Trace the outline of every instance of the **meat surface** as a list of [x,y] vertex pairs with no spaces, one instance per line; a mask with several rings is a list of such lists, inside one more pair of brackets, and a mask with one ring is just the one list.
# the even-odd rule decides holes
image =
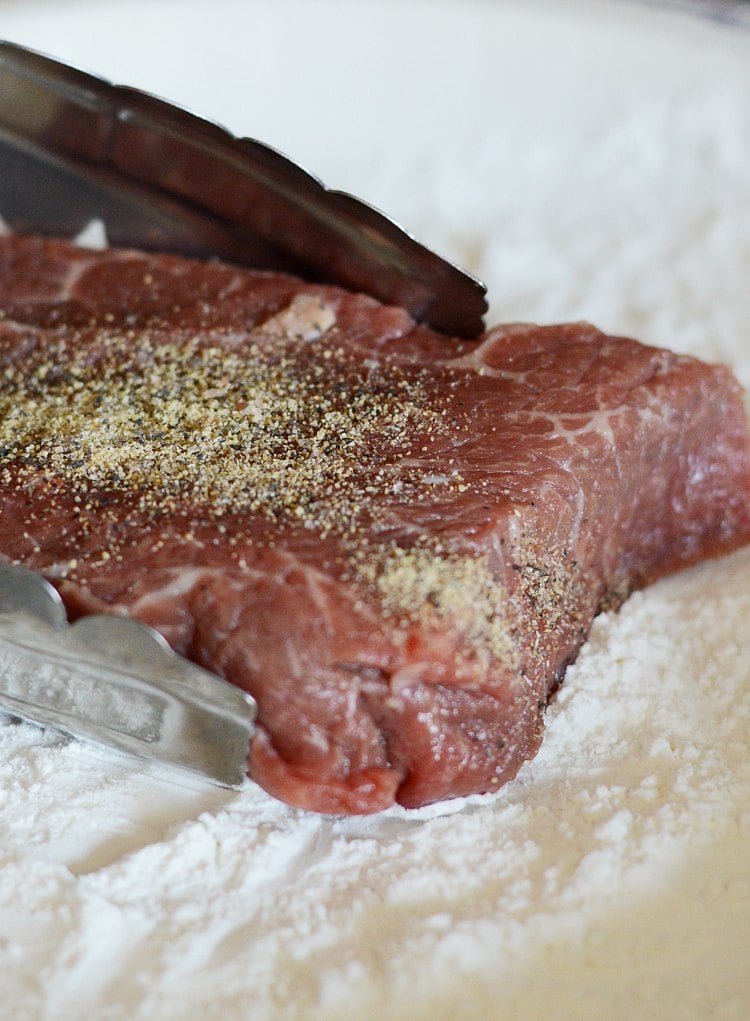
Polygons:
[[741,392],[728,370],[601,333],[587,324],[497,327],[475,342],[452,340],[415,325],[404,311],[331,287],[307,285],[291,277],[124,251],[89,252],[60,241],[0,237],[0,555],[48,576],[74,616],[100,611],[131,615],[159,628],[175,649],[250,692],[258,702],[259,724],[248,772],[264,789],[293,805],[324,812],[364,813],[497,789],[537,752],[545,706],[602,607],[617,607],[631,590],[704,558],[720,555],[750,540],[750,452]]

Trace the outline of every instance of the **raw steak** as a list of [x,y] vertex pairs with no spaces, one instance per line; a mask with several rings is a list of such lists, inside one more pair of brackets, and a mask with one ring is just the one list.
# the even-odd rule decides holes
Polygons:
[[4,557],[47,575],[59,589],[73,617],[93,610],[130,614],[159,628],[176,649],[253,693],[259,705],[259,729],[248,771],[266,790],[294,805],[325,812],[362,813],[496,789],[537,751],[545,706],[601,607],[617,606],[633,588],[750,540],[750,458],[741,392],[727,370],[601,333],[587,324],[501,327],[472,343],[453,340],[415,326],[405,312],[353,294],[276,275],[122,251],[88,252],[54,240],[0,238],[0,354],[4,371],[0,407],[0,548]]

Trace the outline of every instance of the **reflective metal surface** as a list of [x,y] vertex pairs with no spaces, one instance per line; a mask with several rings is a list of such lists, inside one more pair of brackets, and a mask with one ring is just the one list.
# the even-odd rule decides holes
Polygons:
[[417,242],[388,217],[348,194],[325,189],[322,183],[276,151],[253,139],[237,139],[220,127],[146,93],[110,83],[15,44],[0,41],[0,212],[13,230],[73,236],[94,216],[104,220],[111,244],[177,252],[198,257],[216,256],[256,268],[286,270],[316,281],[336,283],[408,309],[417,320],[445,333],[470,337],[481,332],[487,307],[484,285]]
[[14,669],[0,672],[0,709],[26,721],[53,728],[78,739],[96,742],[152,762],[184,771],[222,786],[237,787],[245,780],[249,745],[254,732],[255,704],[251,697],[221,678],[174,654],[159,633],[136,621],[110,615],[91,615],[68,626],[60,596],[46,580],[20,567],[4,565],[0,567],[0,641],[17,659]]

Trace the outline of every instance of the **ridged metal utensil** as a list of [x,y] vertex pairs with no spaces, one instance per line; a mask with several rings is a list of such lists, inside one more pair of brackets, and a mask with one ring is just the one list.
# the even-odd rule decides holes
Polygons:
[[90,615],[70,625],[60,595],[45,579],[21,567],[0,564],[0,645],[12,662],[0,674],[0,709],[12,716],[172,768],[225,787],[238,787],[246,777],[249,743],[254,733],[255,703],[249,695],[219,677],[174,654],[158,632],[137,621],[113,615]]
[[13,43],[0,41],[0,215],[15,231],[74,236],[94,217],[105,221],[109,243],[203,257],[217,256],[246,266],[289,271],[316,281],[335,283],[408,309],[416,319],[442,332],[469,338],[481,332],[487,305],[484,285],[425,247],[382,213],[348,194],[325,189],[321,182],[283,155],[257,140],[235,137],[221,127],[145,92],[120,86]]

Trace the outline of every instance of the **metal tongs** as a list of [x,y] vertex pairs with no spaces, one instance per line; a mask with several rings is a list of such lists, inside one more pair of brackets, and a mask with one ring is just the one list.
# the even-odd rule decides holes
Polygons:
[[12,43],[0,41],[0,216],[16,231],[74,236],[93,218],[104,220],[110,243],[204,257],[216,256],[250,267],[291,271],[314,281],[335,283],[405,308],[418,320],[441,332],[466,337],[478,335],[487,306],[483,284],[426,248],[379,211],[346,193],[327,190],[321,182],[284,156],[255,139],[236,138],[217,125],[144,92],[112,83]]
[[70,625],[61,598],[50,582],[22,567],[0,564],[0,648],[4,653],[0,677],[0,709],[11,716],[52,728],[73,737],[98,743],[143,760],[159,764],[226,787],[238,787],[245,779],[250,741],[254,733],[255,703],[250,696],[221,678],[174,654],[159,632],[137,621],[112,615],[89,615]]
[[[226,260],[251,267],[289,271],[314,281],[336,283],[406,308],[417,320],[452,335],[470,337],[480,333],[486,306],[484,285],[427,249],[380,212],[349,195],[325,189],[321,182],[268,146],[254,140],[235,138],[222,128],[154,96],[109,82],[17,45],[0,41],[0,216],[10,230],[73,237],[94,219],[103,221],[110,244]],[[228,787],[243,782],[256,708],[251,698],[222,679],[173,654],[158,633],[138,623],[113,616],[92,616],[68,626],[60,596],[46,580],[19,567],[0,566],[0,644],[11,657],[9,666],[0,672],[0,709],[18,717],[149,760],[167,764]]]

